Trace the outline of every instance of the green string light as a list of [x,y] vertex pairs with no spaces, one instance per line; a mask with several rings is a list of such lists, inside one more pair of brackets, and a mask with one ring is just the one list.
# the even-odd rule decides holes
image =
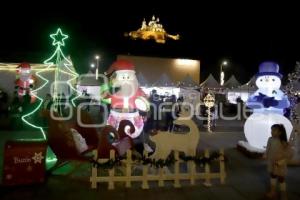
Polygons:
[[[38,105],[35,109],[28,113],[22,116],[22,121],[26,123],[28,125],[41,131],[43,135],[43,139],[46,140],[46,136],[44,131],[42,127],[36,125],[28,121],[27,118],[36,113],[40,108],[43,105],[44,99],[36,95],[38,91],[45,87],[49,82],[49,80],[42,76],[41,73],[51,70],[51,68],[55,68],[55,80],[54,84],[56,85],[56,83],[57,75],[61,73],[66,74],[72,77],[67,81],[66,81],[70,88],[77,93],[77,91],[70,82],[74,81],[79,75],[69,67],[72,66],[72,62],[64,55],[60,47],[65,45],[64,40],[68,38],[69,36],[65,34],[64,35],[59,27],[57,31],[55,34],[51,34],[50,36],[53,40],[52,45],[56,47],[55,51],[49,58],[44,61],[44,64],[48,65],[46,68],[36,72],[36,76],[37,76],[44,81],[44,84],[32,91],[32,95],[36,97],[39,101]],[[62,69],[60,69],[59,65],[60,61],[65,61],[63,64],[67,71]],[[73,106],[76,106],[75,105],[74,101],[81,95],[77,95],[72,99],[71,100]],[[52,61],[55,57],[55,62]]]

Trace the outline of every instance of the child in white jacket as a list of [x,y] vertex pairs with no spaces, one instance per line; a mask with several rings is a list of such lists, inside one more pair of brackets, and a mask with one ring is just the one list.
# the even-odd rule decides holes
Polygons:
[[286,131],[283,125],[281,124],[274,124],[271,128],[271,132],[272,136],[268,140],[266,152],[267,159],[268,173],[269,171],[271,177],[270,184],[271,185],[270,190],[266,195],[270,198],[274,198],[276,194],[276,184],[278,180],[281,194],[281,199],[287,199],[286,188],[285,178],[287,171],[287,162],[292,156],[292,150],[289,144],[288,144]]

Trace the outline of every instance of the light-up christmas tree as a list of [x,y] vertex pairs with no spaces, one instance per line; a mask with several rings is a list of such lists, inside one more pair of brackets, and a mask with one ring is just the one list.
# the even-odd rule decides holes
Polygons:
[[300,62],[296,62],[296,64],[295,68],[293,72],[288,74],[288,83],[285,88],[291,104],[290,109],[291,107],[291,113],[290,117],[292,121],[296,120],[297,119],[299,114],[297,114],[296,109],[296,107],[299,96],[297,89],[295,86],[299,85],[300,79]]
[[299,97],[300,73],[300,62],[296,62],[296,63],[294,71],[288,74],[288,82],[285,89],[291,103],[290,109],[291,107],[290,118],[294,127],[290,140],[290,142],[294,150],[294,155],[290,163],[300,165],[300,131],[299,110]]
[[[55,33],[50,35],[53,40],[52,45],[55,46],[55,50],[53,54],[47,59],[43,62],[48,66],[46,68],[36,72],[36,76],[45,82],[38,87],[38,88],[32,91],[33,95],[39,100],[38,105],[32,110],[28,113],[22,116],[22,120],[27,124],[32,127],[38,129],[43,133],[44,139],[46,139],[43,128],[37,125],[29,120],[37,111],[39,111],[44,102],[43,98],[38,95],[39,91],[40,91],[47,86],[49,87],[50,81],[42,74],[50,70],[54,70],[54,80],[50,86],[51,90],[50,92],[53,98],[54,111],[58,113],[59,116],[62,116],[62,110],[58,108],[62,104],[66,105],[70,108],[71,106],[70,101],[74,107],[75,106],[74,101],[76,97],[72,99],[70,99],[73,93],[77,94],[77,90],[75,89],[73,85],[78,75],[74,69],[71,61],[64,54],[61,47],[65,46],[65,41],[69,36],[63,33],[60,28]],[[63,97],[66,101],[61,101]],[[67,94],[64,93],[67,91]]]
[[[51,34],[50,36],[53,40],[52,46],[56,46],[56,49],[52,56],[44,62],[46,64],[51,66],[55,65],[56,66],[55,71],[55,76],[53,84],[51,90],[56,111],[57,111],[59,115],[63,115],[61,109],[57,109],[62,105],[60,105],[62,102],[62,98],[66,98],[67,101],[63,103],[69,105],[69,101],[71,96],[72,96],[73,92],[77,92],[75,88],[73,86],[74,82],[78,76],[78,75],[72,66],[73,66],[72,62],[66,57],[62,51],[61,47],[65,46],[64,40],[68,38],[68,35],[63,34],[61,30],[59,28],[55,34]],[[75,107],[73,100],[71,100],[72,103]],[[67,94],[64,93],[67,92]]]

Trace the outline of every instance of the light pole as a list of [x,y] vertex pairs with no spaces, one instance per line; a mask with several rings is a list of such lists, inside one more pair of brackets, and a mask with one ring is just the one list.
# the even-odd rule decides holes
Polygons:
[[95,66],[94,62],[93,64],[92,62],[90,65],[91,68],[94,68]]
[[221,64],[220,69],[220,85],[223,86],[225,77],[225,73],[223,71],[223,66],[225,66],[229,63],[227,61],[223,61]]
[[97,65],[96,68],[96,80],[98,80],[98,76],[99,66],[99,61],[100,57],[101,56],[97,55],[95,57]]

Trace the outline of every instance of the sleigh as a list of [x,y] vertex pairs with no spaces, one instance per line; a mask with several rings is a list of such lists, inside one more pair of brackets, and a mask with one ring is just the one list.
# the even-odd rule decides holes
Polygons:
[[[94,128],[89,128],[83,127],[78,124],[77,120],[77,116],[76,116],[69,120],[59,120],[58,118],[54,118],[50,116],[50,112],[48,110],[44,110],[42,115],[47,118],[48,122],[48,131],[47,140],[48,144],[57,157],[57,161],[54,167],[50,168],[50,173],[63,166],[71,161],[73,161],[79,165],[83,162],[88,162],[90,158],[89,154],[92,150],[97,149],[99,139],[97,130]],[[72,130],[77,130],[77,131],[85,141],[87,146],[86,150],[82,152],[79,151],[73,136]],[[81,112],[81,121],[85,124],[92,124],[92,120],[88,113],[85,112]],[[53,113],[54,117],[58,117],[57,113]]]

